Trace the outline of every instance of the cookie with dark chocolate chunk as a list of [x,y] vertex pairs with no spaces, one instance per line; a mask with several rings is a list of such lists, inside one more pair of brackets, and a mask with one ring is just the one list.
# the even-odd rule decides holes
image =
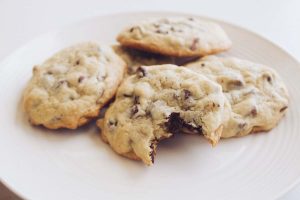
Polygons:
[[175,134],[185,133],[203,135],[214,145],[217,143],[221,135],[224,121],[227,121],[229,110],[228,103],[219,85],[196,73],[183,67],[179,67],[174,65],[158,65],[139,68],[139,72],[125,79],[118,90],[115,102],[108,109],[105,115],[104,119],[99,120],[97,124],[101,129],[102,138],[109,143],[113,150],[119,154],[131,158],[142,160],[145,164],[150,165],[154,162],[154,158],[156,153],[156,147],[161,140],[168,138]]

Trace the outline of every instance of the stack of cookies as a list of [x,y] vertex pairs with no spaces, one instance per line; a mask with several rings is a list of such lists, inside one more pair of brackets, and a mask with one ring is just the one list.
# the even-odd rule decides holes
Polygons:
[[[120,33],[117,38],[120,45],[106,46],[93,42],[81,43],[65,49],[57,53],[40,65],[33,68],[33,76],[24,92],[23,103],[30,122],[35,125],[42,125],[47,128],[52,129],[64,128],[75,129],[87,123],[92,119],[99,118],[97,124],[101,131],[101,138],[110,145],[115,152],[131,159],[141,160],[148,165],[153,164],[157,145],[161,140],[169,138],[176,134],[192,134],[203,135],[212,145],[216,145],[220,139],[247,135],[252,132],[267,131],[275,127],[286,112],[288,105],[288,92],[283,82],[277,73],[270,67],[237,58],[210,55],[228,50],[232,45],[229,38],[221,27],[214,23],[195,18],[174,17],[159,19],[150,19],[130,26]],[[107,109],[103,118],[98,117],[102,108]]]

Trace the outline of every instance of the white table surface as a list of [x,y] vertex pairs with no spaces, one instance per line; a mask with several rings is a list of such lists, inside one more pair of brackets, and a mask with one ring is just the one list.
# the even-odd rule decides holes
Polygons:
[[[293,55],[296,59],[300,60],[300,0],[294,0],[218,0],[146,0],[86,0],[82,1],[70,0],[55,0],[47,1],[29,0],[25,1],[7,0],[0,0],[0,60],[1,60],[25,43],[39,35],[73,22],[86,18],[103,14],[132,11],[156,10],[178,11],[198,14],[224,20],[241,26],[247,28],[260,34],[282,47]],[[300,199],[300,184],[281,198],[285,200],[293,200]],[[1,184],[0,185],[0,200],[5,199],[20,199]]]

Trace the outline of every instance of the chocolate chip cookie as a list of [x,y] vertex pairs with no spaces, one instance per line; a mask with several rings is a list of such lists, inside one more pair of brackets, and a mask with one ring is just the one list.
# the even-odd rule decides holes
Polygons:
[[212,22],[206,21],[191,17],[171,17],[167,18],[151,19],[134,24],[124,30],[118,35],[117,39],[122,45],[143,50],[170,56],[175,56],[179,57],[188,56],[202,56],[210,54],[213,54],[227,50],[231,47],[231,42],[230,40],[222,28],[217,24]]
[[130,158],[141,160],[148,165],[153,164],[157,144],[160,140],[171,137],[173,134],[184,133],[202,134],[214,145],[217,143],[221,135],[223,127],[223,123],[227,117],[227,111],[225,107],[226,99],[222,92],[221,86],[196,73],[191,70],[173,65],[158,65],[156,66],[140,67],[137,74],[130,76],[124,80],[117,92],[115,102],[110,106],[105,114],[104,119],[98,120],[97,124],[101,129],[101,133],[103,140],[107,142],[117,153]]
[[121,58],[118,57],[110,47],[103,46],[90,42],[75,45],[60,51],[44,62],[44,63],[33,68],[33,75],[24,93],[23,102],[25,110],[29,117],[30,122],[35,125],[42,125],[50,129],[65,128],[74,129],[86,123],[91,119],[97,117],[101,107],[113,97],[119,85],[122,80],[126,70],[126,65]]
[[207,56],[196,62],[187,65],[187,68],[206,76],[210,79],[220,84],[226,97],[230,101],[232,111],[230,119],[224,128],[222,135],[223,138],[246,135],[252,132],[263,131],[267,131],[275,127],[286,112],[288,107],[288,92],[282,80],[276,72],[272,68],[259,64],[254,63],[236,58],[227,58],[212,56]]

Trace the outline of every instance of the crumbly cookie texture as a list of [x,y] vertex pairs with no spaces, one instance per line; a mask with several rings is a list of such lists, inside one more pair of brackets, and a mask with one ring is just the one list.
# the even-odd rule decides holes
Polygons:
[[168,64],[183,65],[189,62],[197,60],[200,57],[186,57],[182,58],[166,56],[161,55],[138,50],[126,47],[119,45],[113,45],[112,47],[117,55],[119,55],[126,63],[128,67],[127,74],[131,75],[136,73],[138,68],[142,66],[148,66],[155,65]]
[[218,141],[221,134],[224,120],[226,116],[226,112],[225,108],[226,100],[219,85],[196,73],[186,68],[173,65],[159,65],[155,66],[141,67],[136,74],[125,79],[118,90],[115,102],[110,106],[105,114],[104,119],[100,119],[97,123],[101,130],[102,139],[110,144],[114,151],[129,158],[141,160],[148,165],[153,164],[157,144],[160,140],[171,137],[174,134],[184,132],[184,133],[203,134],[214,146]]
[[252,132],[267,131],[275,127],[286,112],[288,107],[288,92],[283,82],[277,73],[272,69],[263,65],[254,63],[236,58],[225,58],[213,56],[207,56],[196,62],[187,65],[187,68],[206,76],[210,79],[215,81],[220,84],[226,97],[230,102],[232,111],[230,120],[228,122],[225,126],[222,134],[222,138],[227,138],[237,136],[243,136]]
[[118,35],[117,39],[122,45],[165,55],[181,57],[186,56],[203,56],[224,51],[231,47],[231,42],[230,40],[222,28],[216,23],[205,21],[190,17],[169,17],[171,18],[151,19],[134,24],[124,30]]
[[66,128],[73,129],[86,123],[91,119],[97,117],[101,107],[114,96],[118,86],[122,80],[126,70],[126,65],[122,59],[117,56],[111,48],[106,46],[100,46],[96,43],[90,42],[75,45],[60,51],[47,60],[42,64],[33,68],[33,75],[24,93],[23,102],[24,108],[29,117],[30,122],[35,125],[42,125],[50,129]]

